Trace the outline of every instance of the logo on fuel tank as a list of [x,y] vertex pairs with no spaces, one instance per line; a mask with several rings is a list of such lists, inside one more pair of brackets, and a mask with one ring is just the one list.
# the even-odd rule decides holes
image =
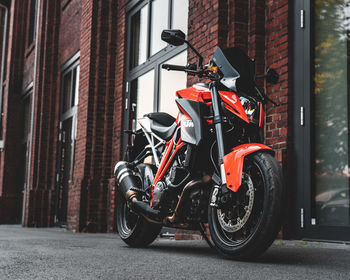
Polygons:
[[187,119],[182,121],[182,125],[185,127],[194,127],[194,124],[192,120]]

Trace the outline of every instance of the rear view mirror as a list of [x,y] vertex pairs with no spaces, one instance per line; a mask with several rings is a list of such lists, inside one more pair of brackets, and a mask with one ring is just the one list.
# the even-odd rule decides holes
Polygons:
[[163,30],[161,35],[161,39],[171,45],[178,46],[179,46],[185,43],[185,34],[180,30]]
[[279,79],[279,75],[277,73],[274,69],[270,68],[270,70],[269,68],[266,74],[266,81],[273,84],[277,84]]

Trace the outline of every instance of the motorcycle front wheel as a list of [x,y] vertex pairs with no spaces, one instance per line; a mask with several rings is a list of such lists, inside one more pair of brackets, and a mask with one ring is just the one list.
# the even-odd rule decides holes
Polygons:
[[209,206],[208,213],[208,220],[211,237],[216,247],[224,256],[238,260],[251,260],[262,254],[272,243],[275,239],[280,229],[284,203],[284,186],[282,172],[278,163],[271,154],[264,152],[257,152],[246,157],[244,162],[242,178],[242,185],[236,193],[229,191],[227,198],[224,203],[220,202],[218,207]]

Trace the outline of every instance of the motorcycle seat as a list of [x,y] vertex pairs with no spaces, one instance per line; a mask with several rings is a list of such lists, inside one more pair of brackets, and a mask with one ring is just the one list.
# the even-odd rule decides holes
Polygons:
[[166,113],[162,112],[153,112],[155,113],[150,113],[145,115],[145,117],[147,117],[152,120],[151,125],[150,124],[151,131],[161,138],[167,141],[170,140],[175,131],[177,126],[176,121],[176,119],[172,116]]
[[171,126],[176,120],[174,117],[164,112],[154,112],[152,113],[146,114],[145,117],[149,117],[148,118],[157,122],[165,126]]

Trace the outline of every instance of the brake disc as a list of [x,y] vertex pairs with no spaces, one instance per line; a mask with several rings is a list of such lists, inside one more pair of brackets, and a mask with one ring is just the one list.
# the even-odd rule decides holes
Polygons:
[[247,205],[244,206],[244,210],[245,212],[242,218],[238,216],[239,217],[229,217],[227,211],[222,211],[221,209],[217,209],[217,214],[219,222],[222,228],[227,232],[236,232],[238,231],[245,225],[249,218],[251,214],[254,202],[254,187],[253,182],[251,178],[247,173],[243,173],[243,183],[247,186],[247,190],[245,196],[248,197],[248,201]]

